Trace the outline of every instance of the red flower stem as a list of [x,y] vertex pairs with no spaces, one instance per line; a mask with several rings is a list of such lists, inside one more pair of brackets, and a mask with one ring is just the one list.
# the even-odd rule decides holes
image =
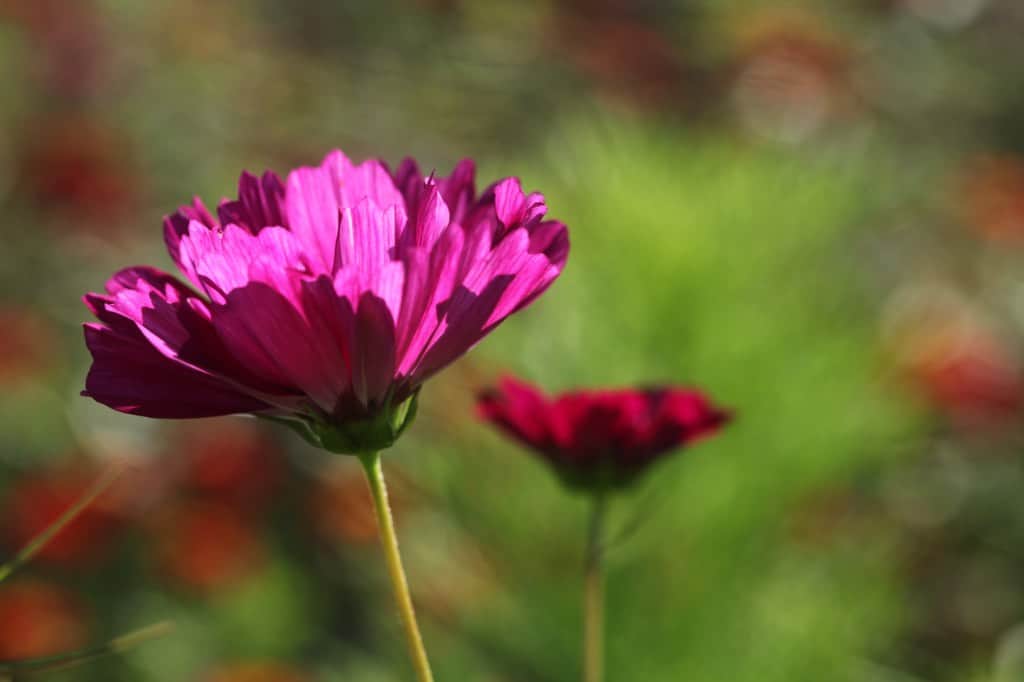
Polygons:
[[606,493],[599,489],[594,495],[589,527],[585,562],[584,589],[583,682],[601,682],[603,678],[604,656],[604,543],[606,507]]
[[109,467],[92,485],[89,489],[55,520],[37,535],[30,540],[10,561],[0,566],[0,582],[2,582],[27,563],[61,531],[102,495],[125,469],[126,465],[122,462],[118,462]]
[[381,464],[380,454],[375,452],[359,456],[364,469],[373,499],[382,545],[385,555],[396,602],[402,622],[418,682],[434,682],[427,655],[417,623],[414,609],[400,555],[398,543],[388,499],[386,486]]

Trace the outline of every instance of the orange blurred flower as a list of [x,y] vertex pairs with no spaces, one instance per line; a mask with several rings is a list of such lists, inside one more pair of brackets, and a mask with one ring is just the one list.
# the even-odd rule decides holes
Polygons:
[[86,643],[88,633],[83,608],[74,595],[58,587],[38,581],[20,581],[0,586],[0,660],[6,661],[47,656],[80,648]]
[[219,502],[192,502],[172,511],[168,518],[157,527],[159,542],[156,552],[160,572],[170,580],[184,587],[206,593],[234,585],[250,576],[261,567],[265,548],[254,526],[229,505]]
[[852,49],[812,16],[789,12],[772,12],[743,22],[738,31],[733,99],[743,123],[756,133],[789,142],[797,142],[814,133],[830,120],[840,117],[853,109],[853,75],[854,63]]
[[684,62],[684,53],[665,31],[660,18],[630,2],[615,0],[558,0],[553,8],[548,25],[548,42],[553,50],[563,55],[590,79],[604,97],[642,109],[664,110],[680,103],[687,78],[692,75]]
[[1012,156],[984,156],[969,162],[961,182],[961,190],[957,195],[962,197],[964,217],[968,225],[982,235],[992,239],[1018,242],[1024,240],[1024,159]]
[[971,421],[987,421],[1004,419],[1018,414],[1024,401],[1024,386],[1019,368],[995,338],[979,332],[964,338],[955,330],[937,330],[923,351],[913,369],[928,397],[953,415]]
[[27,309],[9,308],[1,308],[0,313],[0,327],[5,331],[0,337],[0,384],[9,387],[29,381],[47,370],[52,362],[54,345],[52,331],[37,315]]
[[810,491],[799,498],[792,507],[788,519],[788,536],[793,543],[804,547],[825,549],[836,543],[855,542],[871,533],[875,525],[881,523],[869,500],[852,488],[831,486]]
[[[309,499],[309,511],[314,529],[322,539],[332,542],[360,544],[377,542],[377,526],[372,497],[359,468],[340,463],[321,475],[315,484]],[[400,525],[408,503],[408,495],[399,474],[390,470],[389,498],[396,525]]]
[[1020,361],[994,321],[988,317],[983,309],[951,284],[936,280],[905,287],[888,302],[883,319],[883,335],[888,346],[893,352],[897,365],[917,390],[948,416],[968,427],[994,425],[1018,414],[1024,403],[1024,378]]
[[199,682],[311,682],[312,678],[302,671],[290,666],[281,663],[271,662],[248,662],[226,665],[218,668],[201,677]]
[[109,41],[103,31],[104,23],[94,0],[76,0],[72,3],[61,0],[0,0],[0,18],[8,19],[27,33],[32,46],[27,70],[53,96],[65,98],[81,98],[94,94],[106,78],[109,64]]
[[[32,474],[14,482],[10,487],[4,500],[2,525],[4,544],[12,551],[20,549],[46,529],[83,496],[100,476],[99,472],[89,467],[77,466],[63,466],[51,470]],[[50,540],[36,555],[33,560],[75,566],[95,564],[105,556],[123,521],[112,497],[109,490],[87,507]]]
[[238,418],[220,418],[184,425],[175,447],[186,462],[184,484],[195,491],[229,501],[246,510],[261,509],[271,500],[281,481],[284,464],[282,454],[255,420]]

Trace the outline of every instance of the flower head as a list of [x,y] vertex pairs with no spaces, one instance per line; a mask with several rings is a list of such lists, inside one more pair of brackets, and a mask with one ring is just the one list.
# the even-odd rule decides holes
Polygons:
[[732,417],[728,411],[713,406],[703,394],[694,391],[670,387],[638,389],[576,391],[549,398],[531,385],[506,377],[497,389],[487,391],[479,399],[478,406],[481,416],[535,451],[550,462],[563,480],[575,488],[619,487],[629,483],[655,460],[677,448],[714,433]]
[[188,282],[147,266],[124,269],[108,281],[106,294],[88,294],[84,300],[101,322],[85,325],[86,340],[94,360],[84,393],[115,410],[152,417],[180,418],[249,413],[288,421],[315,444],[336,452],[360,453],[389,446],[410,421],[421,383],[467,351],[510,314],[530,303],[560,274],[568,254],[567,230],[561,222],[547,220],[543,195],[524,193],[517,178],[503,179],[477,194],[472,161],[462,161],[447,178],[424,177],[411,159],[392,173],[378,160],[355,164],[335,150],[317,167],[300,167],[286,176],[241,174],[238,199],[221,201],[215,216],[197,199],[165,219],[165,240],[171,256]]

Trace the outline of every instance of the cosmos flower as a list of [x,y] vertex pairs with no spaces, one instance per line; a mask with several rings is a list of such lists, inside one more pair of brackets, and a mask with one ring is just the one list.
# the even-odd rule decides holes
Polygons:
[[478,406],[481,416],[549,461],[563,480],[575,488],[618,487],[628,484],[657,459],[682,446],[714,433],[732,418],[728,411],[715,407],[700,392],[672,387],[636,389],[575,391],[549,398],[532,386],[512,378],[504,378],[497,389],[486,391],[479,399]]
[[567,230],[561,222],[547,220],[543,195],[524,193],[517,178],[503,179],[477,194],[472,161],[462,161],[447,178],[424,177],[411,159],[392,173],[378,160],[355,164],[335,150],[317,167],[300,167],[282,180],[270,171],[259,178],[243,172],[237,199],[221,201],[215,218],[198,198],[165,220],[165,242],[185,281],[148,266],[119,271],[108,281],[106,294],[88,294],[84,300],[100,322],[85,325],[85,338],[93,358],[84,394],[121,412],[160,418],[186,418],[249,412],[286,422],[318,446],[335,452],[360,453],[388,447],[411,420],[421,383],[465,353],[509,315],[535,300],[562,271],[568,254]]

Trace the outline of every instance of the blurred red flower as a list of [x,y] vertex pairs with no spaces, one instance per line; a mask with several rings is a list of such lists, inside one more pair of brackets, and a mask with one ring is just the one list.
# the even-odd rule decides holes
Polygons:
[[[32,474],[15,481],[8,490],[4,500],[2,525],[4,545],[12,552],[18,550],[46,529],[85,494],[100,474],[90,467],[64,466],[47,471]],[[108,491],[86,508],[50,540],[35,556],[34,560],[78,567],[95,564],[105,557],[123,522],[114,500]]]
[[37,581],[19,581],[0,586],[0,660],[6,661],[47,656],[80,648],[86,643],[88,633],[83,608],[74,594],[52,585]]
[[66,116],[42,120],[26,137],[26,144],[21,153],[19,168],[19,177],[25,192],[43,210],[61,212],[69,229],[107,231],[129,214],[138,191],[138,179],[132,168],[126,140],[114,130],[86,117]]
[[236,584],[260,569],[265,554],[263,543],[256,528],[232,507],[220,502],[190,502],[173,511],[156,529],[159,538],[156,555],[160,571],[165,577],[182,586],[200,592],[207,593]]

